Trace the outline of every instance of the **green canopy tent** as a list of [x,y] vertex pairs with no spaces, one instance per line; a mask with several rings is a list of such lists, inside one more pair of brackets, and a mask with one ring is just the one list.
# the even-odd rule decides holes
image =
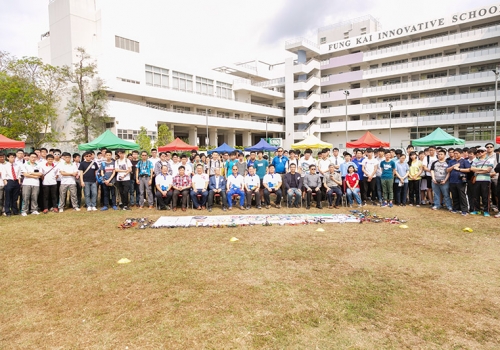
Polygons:
[[123,149],[128,150],[139,150],[139,145],[135,143],[123,140],[119,138],[109,130],[106,130],[105,132],[91,142],[79,145],[78,149],[83,151],[94,150],[105,148],[111,150]]
[[430,134],[422,138],[414,140],[411,142],[413,146],[438,146],[457,145],[461,145],[465,144],[465,140],[457,138],[447,133],[440,128],[438,128]]

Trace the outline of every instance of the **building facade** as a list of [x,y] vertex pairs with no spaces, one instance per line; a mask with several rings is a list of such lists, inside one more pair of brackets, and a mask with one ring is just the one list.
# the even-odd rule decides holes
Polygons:
[[[177,136],[189,139],[191,144],[216,146],[225,142],[233,146],[249,146],[266,137],[282,138],[285,147],[312,134],[342,149],[347,141],[357,140],[367,130],[396,147],[405,146],[413,139],[425,136],[438,126],[473,145],[493,140],[495,88],[495,71],[500,63],[500,5],[493,5],[439,18],[434,18],[384,31],[374,18],[368,16],[318,29],[316,41],[299,38],[287,41],[284,48],[297,56],[272,65],[257,61],[226,65],[207,71],[199,72],[193,67],[179,67],[151,39],[154,34],[147,26],[130,26],[133,19],[138,17],[137,8],[123,9],[117,17],[115,1],[107,1],[97,6],[95,0],[52,0],[49,5],[50,32],[39,42],[39,55],[46,62],[55,65],[70,65],[75,62],[75,47],[84,47],[97,62],[100,77],[104,79],[108,88],[110,122],[107,126],[121,138],[133,140],[143,125],[153,140],[160,124],[167,124]],[[52,126],[69,140],[71,125],[63,111]]]

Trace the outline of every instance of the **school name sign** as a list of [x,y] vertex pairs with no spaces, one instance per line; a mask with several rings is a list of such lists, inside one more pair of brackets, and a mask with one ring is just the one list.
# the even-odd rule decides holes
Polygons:
[[450,25],[454,25],[478,19],[492,17],[500,14],[500,5],[493,5],[478,9],[453,15],[448,18],[445,17],[400,27],[395,29],[385,31],[375,32],[375,33],[326,44],[329,52],[335,51],[367,44],[392,38],[402,37],[409,35]]

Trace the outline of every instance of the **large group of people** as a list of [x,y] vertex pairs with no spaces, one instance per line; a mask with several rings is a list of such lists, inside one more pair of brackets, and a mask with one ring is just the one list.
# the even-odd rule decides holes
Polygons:
[[395,205],[420,207],[426,205],[434,210],[445,209],[453,213],[490,216],[491,212],[498,212],[499,186],[497,186],[500,149],[495,150],[492,143],[472,148],[441,148],[432,146],[417,152],[410,145],[405,149],[354,149],[352,154],[346,151],[341,156],[338,149],[322,149],[314,158],[311,148],[302,152],[280,148],[270,157],[262,152],[251,152],[246,155],[237,151],[220,154],[214,151],[209,155],[193,151],[188,155],[154,150],[127,153],[123,150],[110,151],[104,148],[98,152],[88,151],[82,154],[62,152],[58,149],[37,149],[29,153],[19,150],[15,153],[0,154],[0,209],[5,216],[63,212],[68,207],[80,212],[83,206],[88,211],[100,210],[129,210],[133,207],[163,210],[213,210],[215,206],[224,211],[237,207],[242,210],[281,207],[310,209],[313,202],[318,209],[323,209],[323,203],[330,209],[337,209],[344,203],[351,208],[355,202],[359,208],[369,204],[390,208]]

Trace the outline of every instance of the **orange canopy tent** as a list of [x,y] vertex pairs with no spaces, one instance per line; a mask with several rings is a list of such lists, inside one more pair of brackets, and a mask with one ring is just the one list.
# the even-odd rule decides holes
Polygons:
[[0,149],[22,148],[26,147],[25,146],[25,142],[21,141],[18,141],[10,139],[5,136],[0,134]]
[[387,142],[381,141],[381,140],[374,136],[371,132],[367,131],[361,138],[356,141],[350,142],[347,143],[347,148],[363,148],[384,147],[388,147],[391,145]]
[[158,151],[162,152],[169,151],[185,151],[198,150],[198,147],[196,146],[189,145],[180,139],[181,138],[176,138],[174,141],[164,146],[158,147]]

